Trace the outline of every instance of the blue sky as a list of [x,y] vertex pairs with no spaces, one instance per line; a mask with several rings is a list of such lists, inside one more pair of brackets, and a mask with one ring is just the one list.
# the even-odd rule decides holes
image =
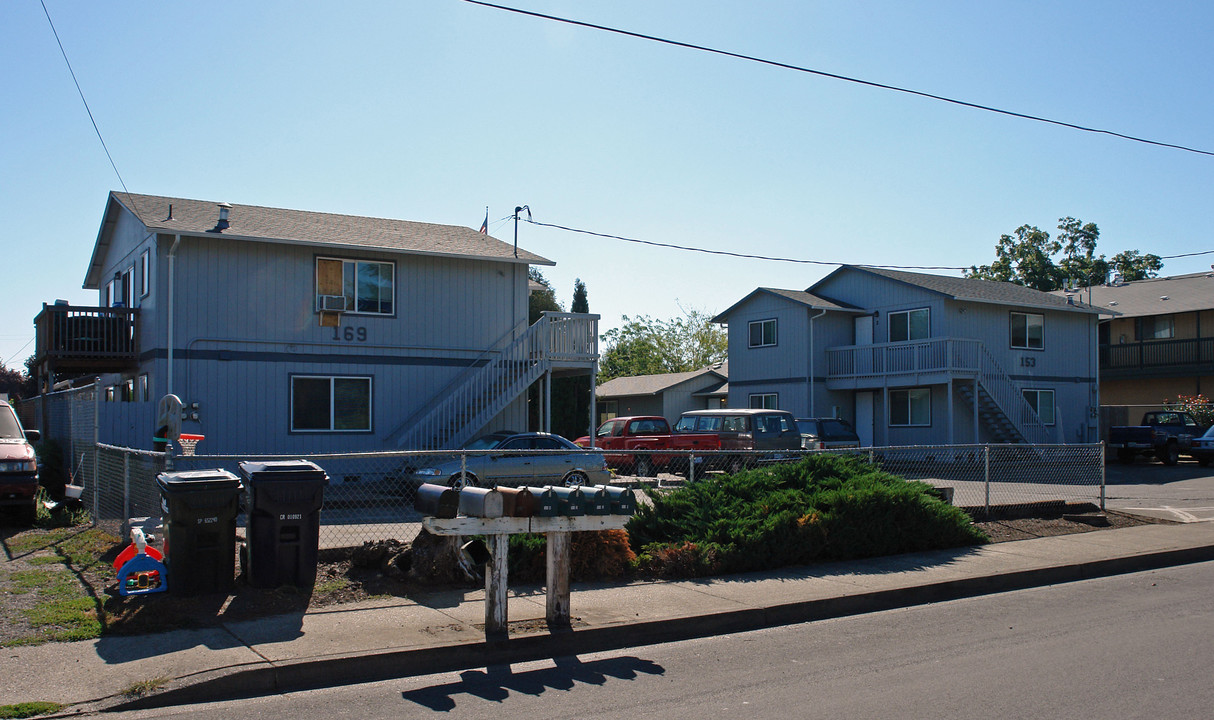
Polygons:
[[[44,0],[117,168],[132,192],[479,227],[488,205],[492,235],[511,241],[513,206],[527,204],[538,221],[656,242],[827,262],[916,266],[989,264],[998,236],[1028,223],[1050,230],[1068,214],[1099,225],[1106,256],[1129,248],[1166,256],[1214,249],[1214,158],[1021,120],[858,85],[448,0],[385,2],[158,3]],[[1214,152],[1214,5],[1206,2],[748,2],[519,0],[518,7]],[[0,329],[0,359],[17,368],[33,350],[33,319],[44,302],[96,303],[96,294],[80,289],[108,191],[122,188],[98,140],[38,1],[12,0],[2,5],[0,199],[7,258]],[[715,314],[759,286],[806,288],[834,267],[701,255],[523,225],[519,244],[558,263],[543,270],[567,307],[579,276],[605,331],[627,314],[667,318],[692,308]],[[1165,261],[1163,275],[1208,270],[1214,255]]]

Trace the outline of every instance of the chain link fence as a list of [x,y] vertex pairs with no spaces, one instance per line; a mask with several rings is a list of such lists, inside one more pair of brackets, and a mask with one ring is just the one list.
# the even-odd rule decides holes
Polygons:
[[[509,451],[410,451],[352,454],[316,454],[302,457],[323,469],[329,477],[321,513],[320,543],[322,548],[355,547],[367,541],[391,539],[410,541],[420,529],[421,517],[413,508],[416,488],[422,481],[448,485],[463,480],[476,485],[541,485],[583,482],[671,488],[715,474],[796,461],[809,454],[832,453],[851,455],[893,474],[940,488],[942,496],[979,518],[995,511],[1032,512],[1035,508],[1062,502],[1090,503],[1104,508],[1104,472],[1103,445],[1034,445],[921,446],[781,452],[747,451],[724,452],[641,451],[605,455],[610,473],[596,469],[597,452]],[[156,477],[160,472],[223,469],[240,476],[240,462],[302,459],[298,456],[181,456],[96,445],[96,471],[83,499],[97,522],[119,535],[129,518],[153,531],[161,515],[161,499]],[[243,515],[236,524],[243,529]]]

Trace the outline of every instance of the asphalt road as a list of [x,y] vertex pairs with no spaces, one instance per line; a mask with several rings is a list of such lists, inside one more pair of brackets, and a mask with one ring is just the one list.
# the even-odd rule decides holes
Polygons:
[[499,668],[482,669],[255,699],[122,714],[126,718],[207,718],[224,717],[316,719],[414,717],[440,712],[444,718],[730,718],[734,717],[911,718],[929,717],[1116,718],[1207,717],[1214,702],[1209,638],[1214,630],[1214,562],[747,633]]

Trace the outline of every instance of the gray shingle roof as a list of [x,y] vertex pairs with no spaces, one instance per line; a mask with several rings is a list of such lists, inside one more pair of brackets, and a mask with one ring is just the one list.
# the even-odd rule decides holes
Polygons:
[[[221,236],[245,240],[367,249],[401,253],[474,258],[553,266],[553,261],[520,249],[516,260],[513,245],[467,227],[246,205],[232,204],[229,216],[230,227]],[[114,192],[109,197],[131,212],[151,231],[167,233],[211,236],[218,219],[218,202]]]
[[740,305],[759,293],[766,293],[773,294],[813,309],[817,309],[862,312],[860,309],[842,302],[828,299],[803,290],[794,290],[763,287],[759,287],[712,319],[713,323],[725,323],[729,314]]
[[[1011,283],[937,275],[863,266],[844,266],[834,272],[856,271],[878,276],[918,287],[945,295],[955,300],[1084,312],[1093,312],[1089,307],[1069,304],[1066,298]],[[813,290],[826,279],[808,289]]]
[[[1139,317],[1214,309],[1214,272],[1207,272],[1165,277],[1104,286],[1091,287],[1091,304],[1094,308],[1127,317]],[[1088,302],[1088,288],[1075,293],[1076,301]]]
[[719,381],[727,377],[727,368],[706,368],[690,372],[657,374],[615,378],[599,386],[596,390],[596,397],[616,397],[654,395],[687,381],[701,377]]

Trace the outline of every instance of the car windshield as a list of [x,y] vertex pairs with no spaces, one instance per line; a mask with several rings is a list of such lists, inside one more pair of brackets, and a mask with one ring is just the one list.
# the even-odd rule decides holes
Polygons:
[[464,449],[471,450],[488,450],[497,448],[505,440],[510,436],[499,434],[492,434],[483,436],[470,441],[464,445]]
[[24,435],[21,428],[14,411],[6,403],[6,407],[0,408],[0,439],[23,439]]
[[798,420],[797,423],[798,429],[801,434],[810,435],[817,435],[818,433],[817,422],[812,420]]
[[823,430],[823,435],[829,437],[851,437],[855,435],[854,431],[846,422],[839,420],[826,420],[822,422]]
[[1203,434],[1202,438],[1207,438],[1214,439],[1214,424]]

